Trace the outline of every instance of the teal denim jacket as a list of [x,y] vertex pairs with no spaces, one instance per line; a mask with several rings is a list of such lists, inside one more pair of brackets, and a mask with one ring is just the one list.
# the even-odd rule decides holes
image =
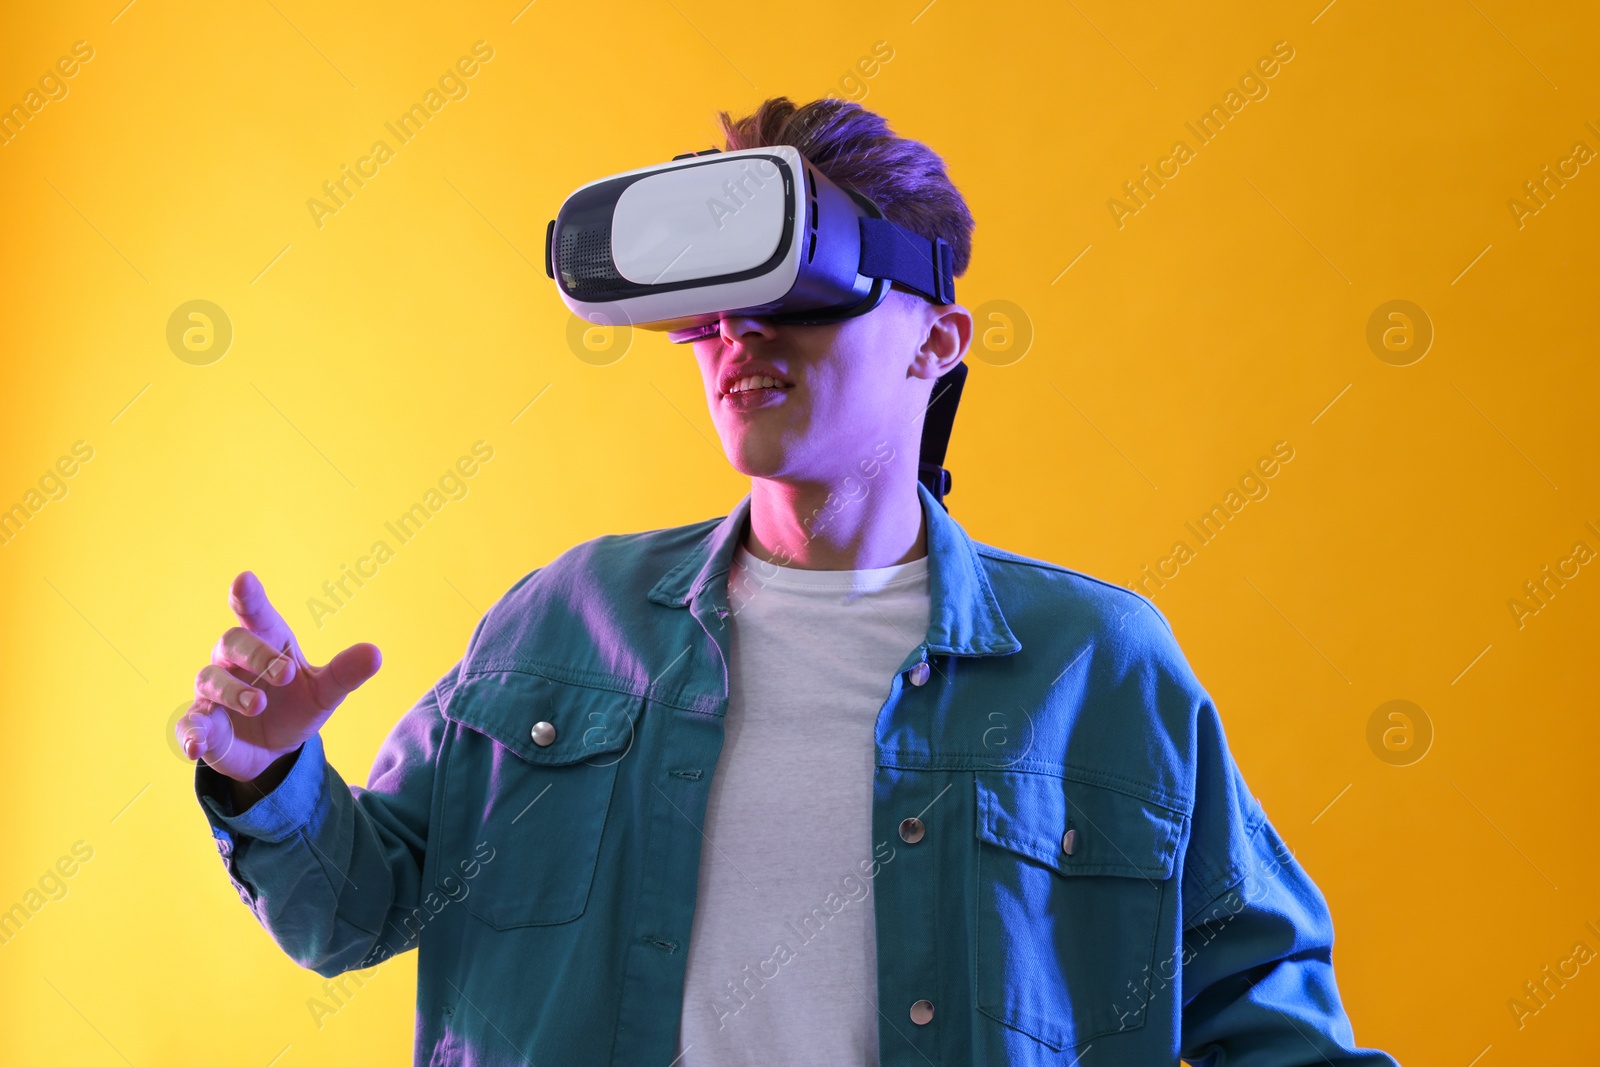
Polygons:
[[[875,925],[881,1065],[1175,1065],[1394,1064],[1387,1054],[1357,1047],[1336,986],[1327,903],[1253,798],[1229,753],[1216,708],[1189,668],[1164,617],[1135,592],[976,542],[920,484],[930,563],[931,619],[925,639],[905,660],[877,717],[870,879]],[[294,962],[330,978],[418,947],[416,1065],[580,1064],[667,1067],[675,1061],[708,791],[718,761],[728,697],[728,568],[749,516],[749,495],[725,518],[583,542],[517,582],[476,625],[464,655],[391,730],[364,788],[347,786],[313,737],[275,790],[240,814],[232,813],[216,771],[197,765],[196,791],[231,879],[258,920]]]

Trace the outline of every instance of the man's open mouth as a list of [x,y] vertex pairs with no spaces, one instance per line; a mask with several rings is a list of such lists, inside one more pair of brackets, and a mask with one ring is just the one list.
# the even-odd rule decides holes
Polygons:
[[725,391],[725,395],[731,396],[746,392],[764,389],[788,389],[793,388],[793,384],[767,375],[749,375],[733,382]]

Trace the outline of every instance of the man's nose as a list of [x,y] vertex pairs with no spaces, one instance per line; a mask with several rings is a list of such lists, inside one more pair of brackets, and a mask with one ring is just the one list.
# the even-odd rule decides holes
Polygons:
[[767,319],[753,316],[739,315],[723,315],[720,321],[720,327],[723,340],[728,343],[742,342],[746,337],[754,335],[766,340],[772,340],[776,334],[776,327]]

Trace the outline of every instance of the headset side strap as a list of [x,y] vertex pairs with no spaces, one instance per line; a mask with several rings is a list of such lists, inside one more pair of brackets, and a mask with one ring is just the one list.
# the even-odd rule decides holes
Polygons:
[[864,216],[859,219],[862,251],[859,273],[866,277],[885,278],[903,285],[937,304],[954,303],[953,255],[949,245],[943,238],[925,238],[889,220]]

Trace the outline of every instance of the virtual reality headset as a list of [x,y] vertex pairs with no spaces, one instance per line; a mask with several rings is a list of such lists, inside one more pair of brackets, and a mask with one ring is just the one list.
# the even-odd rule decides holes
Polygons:
[[[588,182],[568,195],[546,231],[545,267],[566,306],[589,323],[664,331],[675,344],[717,335],[722,315],[747,315],[778,324],[828,324],[873,311],[895,285],[939,305],[955,301],[952,250],[944,238],[922,236],[891,221],[869,197],[834,183],[793,146],[780,145],[726,152],[713,148]],[[963,361],[938,380],[924,423],[919,478],[941,503],[952,482],[942,463],[966,371]]]

